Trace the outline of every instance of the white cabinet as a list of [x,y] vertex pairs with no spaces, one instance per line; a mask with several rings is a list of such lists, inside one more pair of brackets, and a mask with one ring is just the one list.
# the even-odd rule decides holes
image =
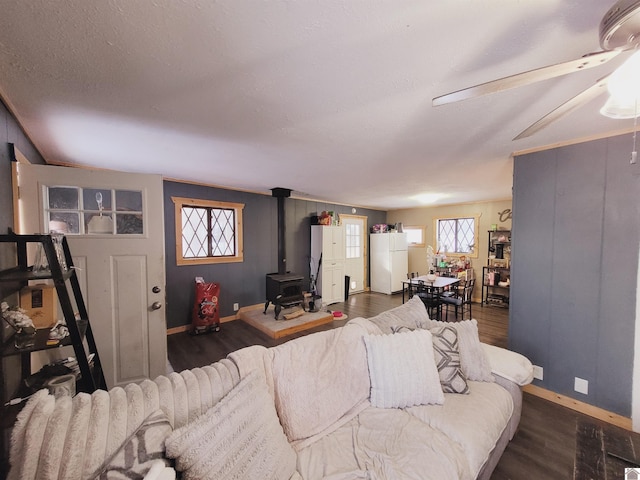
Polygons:
[[[344,301],[345,271],[345,231],[343,226],[320,226],[312,225],[311,230],[311,264],[313,269],[317,269],[320,263],[317,282],[318,293],[322,298],[322,302],[328,304]],[[316,275],[316,271],[311,271],[312,275]]]
[[371,291],[389,294],[396,292],[401,291],[403,287],[402,283],[406,278],[408,270],[408,254],[406,233],[381,233],[379,234],[370,234]]
[[343,262],[333,262],[331,266],[327,266],[321,269],[320,280],[320,288],[319,292],[322,297],[322,302],[329,304],[344,301],[345,279],[345,270]]

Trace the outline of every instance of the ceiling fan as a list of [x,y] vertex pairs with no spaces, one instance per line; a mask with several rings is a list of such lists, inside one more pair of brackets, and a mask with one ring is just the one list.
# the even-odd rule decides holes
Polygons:
[[[432,106],[439,106],[542,81],[604,64],[623,52],[637,47],[640,43],[640,0],[620,0],[606,12],[600,24],[600,43],[602,51],[587,54],[579,59],[540,68],[506,77],[460,90],[436,97],[432,101]],[[593,85],[561,105],[530,126],[513,139],[516,140],[528,137],[582,105],[595,98],[606,90],[613,72],[600,79]]]

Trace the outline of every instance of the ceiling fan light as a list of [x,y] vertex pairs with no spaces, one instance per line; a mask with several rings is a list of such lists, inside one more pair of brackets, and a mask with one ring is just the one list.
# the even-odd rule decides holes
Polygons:
[[614,119],[628,119],[640,116],[639,105],[635,98],[630,101],[623,101],[617,97],[611,95],[599,112],[604,116]]
[[630,57],[618,68],[610,76],[608,82],[608,89],[611,96],[615,97],[626,103],[632,101],[632,99],[640,98],[640,50]]

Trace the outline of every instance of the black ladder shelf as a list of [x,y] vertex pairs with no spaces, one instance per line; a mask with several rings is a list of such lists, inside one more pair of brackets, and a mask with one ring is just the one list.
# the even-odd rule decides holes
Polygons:
[[[2,346],[0,357],[15,355],[21,355],[21,379],[27,378],[31,373],[30,352],[46,350],[71,345],[74,350],[80,373],[76,386],[77,391],[91,393],[98,389],[107,389],[101,364],[75,268],[66,238],[62,237],[61,246],[67,268],[61,266],[52,235],[20,235],[11,233],[6,235],[0,235],[0,243],[15,243],[17,262],[17,266],[0,272],[0,283],[7,284],[15,291],[28,284],[28,280],[53,280],[60,306],[70,334],[55,345],[47,345],[49,329],[38,330],[32,347],[17,349],[11,337]],[[48,262],[48,270],[35,272],[27,263],[27,244],[40,244]],[[76,316],[66,282],[70,284],[77,311]],[[7,292],[3,289],[3,298]],[[84,347],[85,340],[88,348]]]

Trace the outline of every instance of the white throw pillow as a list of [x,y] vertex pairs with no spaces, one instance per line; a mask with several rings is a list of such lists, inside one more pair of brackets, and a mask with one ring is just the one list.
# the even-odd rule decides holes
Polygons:
[[278,418],[272,398],[269,394],[264,380],[255,372],[246,377],[219,402],[191,423],[174,431],[166,441],[166,456],[176,459],[176,470],[181,471],[183,479],[199,479],[240,480],[257,478],[264,479],[289,479],[296,470],[296,454],[288,442]]
[[419,329],[394,334],[376,335],[367,335],[363,337],[365,343],[371,384],[370,401],[374,407],[383,408],[402,408],[410,406],[428,404],[443,404],[444,396],[441,386],[438,372],[434,359],[434,354],[431,333],[427,330]]
[[489,361],[480,343],[476,319],[450,323],[450,325],[456,328],[458,336],[461,366],[468,380],[492,382],[494,381]]
[[414,296],[405,303],[399,306],[383,312],[373,317],[368,320],[378,326],[383,333],[392,333],[392,327],[398,327],[403,326],[411,329],[422,328],[427,328],[430,321],[427,310],[423,302],[418,296]]
[[455,322],[443,322],[430,320],[428,328],[432,328],[447,325],[455,328],[458,335],[461,368],[467,380],[493,382],[494,380],[489,360],[485,352],[481,346],[476,319]]

